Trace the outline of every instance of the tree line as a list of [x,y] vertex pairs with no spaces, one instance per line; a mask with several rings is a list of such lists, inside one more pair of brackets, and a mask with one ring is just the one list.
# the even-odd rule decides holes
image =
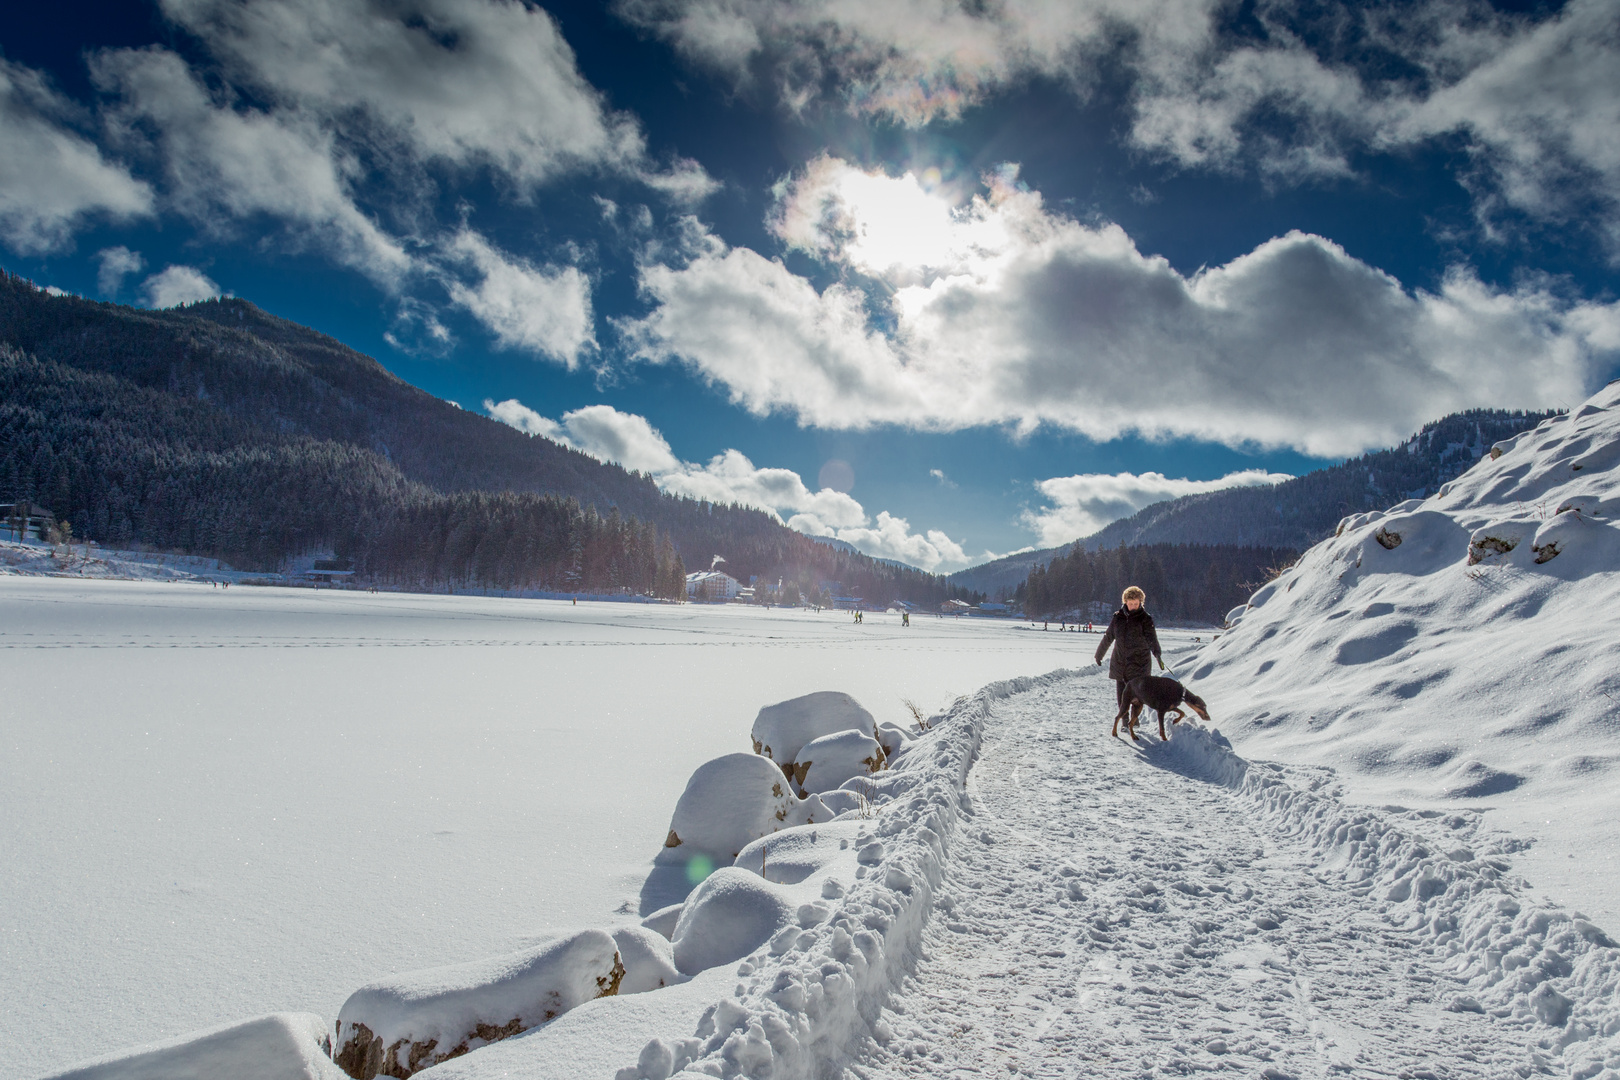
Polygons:
[[1050,618],[1072,613],[1088,619],[1086,610],[1094,602],[1118,607],[1122,591],[1131,584],[1141,587],[1147,595],[1147,606],[1158,618],[1220,624],[1229,610],[1245,602],[1255,588],[1298,557],[1299,552],[1289,548],[1186,544],[1151,544],[1132,547],[1121,544],[1099,552],[1078,547],[1033,569],[1013,597],[1030,617]]

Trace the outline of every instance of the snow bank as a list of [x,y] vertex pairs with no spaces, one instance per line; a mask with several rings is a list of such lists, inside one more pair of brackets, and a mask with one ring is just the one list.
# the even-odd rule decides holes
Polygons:
[[601,930],[587,930],[517,953],[469,963],[397,975],[359,989],[345,1002],[337,1021],[339,1041],[335,1060],[351,1077],[366,1080],[382,1074],[399,1078],[534,1027],[594,998],[616,994],[626,973],[613,936]]
[[[984,723],[996,700],[1077,674],[1064,672],[994,684],[957,703],[910,746],[895,768],[851,782],[867,788],[870,802],[830,823],[798,826],[762,838],[738,854],[736,866],[716,873],[712,896],[735,891],[749,898],[737,906],[770,915],[753,923],[747,937],[760,939],[738,964],[733,992],[707,1008],[695,1032],[673,1032],[647,1041],[633,1063],[620,1068],[616,1080],[664,1080],[682,1070],[707,1076],[770,1076],[777,1080],[818,1076],[827,1062],[837,1059],[900,979],[919,941],[961,812],[966,777],[978,751]],[[707,882],[689,898],[675,934],[678,959],[683,936],[711,901]],[[768,939],[758,936],[773,920],[778,928]]]
[[743,958],[792,922],[796,907],[789,896],[761,877],[733,867],[722,867],[706,878],[685,902],[673,936],[673,953],[677,969],[689,975]]
[[[848,694],[834,691],[821,691],[760,708],[751,732],[755,752],[774,761],[784,769],[799,761],[799,752],[807,742],[853,728],[877,737],[877,725],[872,715]],[[802,771],[793,778],[803,785]]]
[[41,1080],[219,1080],[222,1076],[238,1080],[344,1080],[344,1074],[330,1059],[330,1038],[326,1033],[326,1022],[319,1016],[306,1013],[277,1013],[153,1044],[134,1047],[51,1075]]
[[1609,859],[1620,823],[1620,753],[1614,749],[1620,679],[1620,383],[1613,382],[1577,410],[1494,447],[1492,454],[1430,498],[1344,519],[1335,536],[1317,545],[1233,615],[1233,627],[1181,666],[1247,756],[1330,765],[1345,774],[1363,800],[1410,802],[1492,798],[1499,824],[1539,841],[1525,864],[1542,884],[1611,919],[1620,918],[1620,873]]
[[1579,1080],[1620,1069],[1620,946],[1579,912],[1528,898],[1529,884],[1510,871],[1506,856],[1523,850],[1523,842],[1481,827],[1478,812],[1408,811],[1398,807],[1371,808],[1344,803],[1342,790],[1327,775],[1307,776],[1275,764],[1243,761],[1219,732],[1186,725],[1173,742],[1158,748],[1161,757],[1181,770],[1236,789],[1270,830],[1303,840],[1322,861],[1320,866],[1381,906],[1386,920],[1414,937],[1421,947],[1442,957],[1468,990],[1438,1004],[1447,1010],[1484,1012],[1521,1029],[1540,1065]]

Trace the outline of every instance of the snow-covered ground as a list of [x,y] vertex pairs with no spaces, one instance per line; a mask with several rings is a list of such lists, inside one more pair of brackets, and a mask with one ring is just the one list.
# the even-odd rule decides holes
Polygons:
[[0,748],[0,1073],[28,1077],[109,1051],[276,1012],[317,1013],[330,1023],[351,991],[392,973],[478,959],[532,945],[554,929],[636,921],[642,887],[686,781],[702,761],[750,748],[749,729],[760,706],[810,691],[846,690],[882,721],[909,722],[902,697],[933,710],[989,681],[1083,663],[1097,639],[993,621],[869,615],[859,627],[843,614],[741,608],[556,602],[0,576],[0,684],[6,688]]
[[1359,801],[1431,808],[1469,807],[1486,812],[1488,822],[1534,843],[1518,862],[1535,886],[1613,927],[1620,927],[1620,386],[1617,381],[1571,412],[1499,446],[1470,470],[1428,499],[1346,519],[1338,535],[1318,545],[1236,614],[1237,627],[1184,662],[1193,688],[1209,699],[1225,731],[1247,757],[1333,766]]

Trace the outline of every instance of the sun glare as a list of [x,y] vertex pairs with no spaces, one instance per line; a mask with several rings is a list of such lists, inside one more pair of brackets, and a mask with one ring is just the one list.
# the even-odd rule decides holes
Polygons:
[[865,271],[879,273],[895,268],[920,269],[942,266],[952,262],[954,222],[951,204],[945,199],[929,192],[912,172],[895,179],[882,174],[872,175],[852,169],[845,172],[838,185],[838,199],[847,214],[852,236],[845,249],[846,258]]

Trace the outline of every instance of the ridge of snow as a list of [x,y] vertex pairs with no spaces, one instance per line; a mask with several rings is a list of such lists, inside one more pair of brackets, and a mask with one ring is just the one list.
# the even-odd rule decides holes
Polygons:
[[1229,616],[1230,629],[1183,662],[1192,684],[1247,756],[1332,766],[1343,774],[1359,799],[1442,805],[1468,799],[1493,812],[1495,823],[1537,842],[1524,864],[1538,884],[1612,922],[1620,918],[1620,878],[1614,841],[1620,821],[1620,580],[1620,387],[1607,385],[1579,408],[1495,445],[1472,468],[1428,498],[1344,519],[1335,536],[1318,544]]
[[325,1019],[311,1013],[277,1013],[242,1021],[234,1022],[175,1038],[118,1051],[52,1074],[41,1080],[214,1080],[226,1076],[246,1080],[349,1080],[331,1058]]

